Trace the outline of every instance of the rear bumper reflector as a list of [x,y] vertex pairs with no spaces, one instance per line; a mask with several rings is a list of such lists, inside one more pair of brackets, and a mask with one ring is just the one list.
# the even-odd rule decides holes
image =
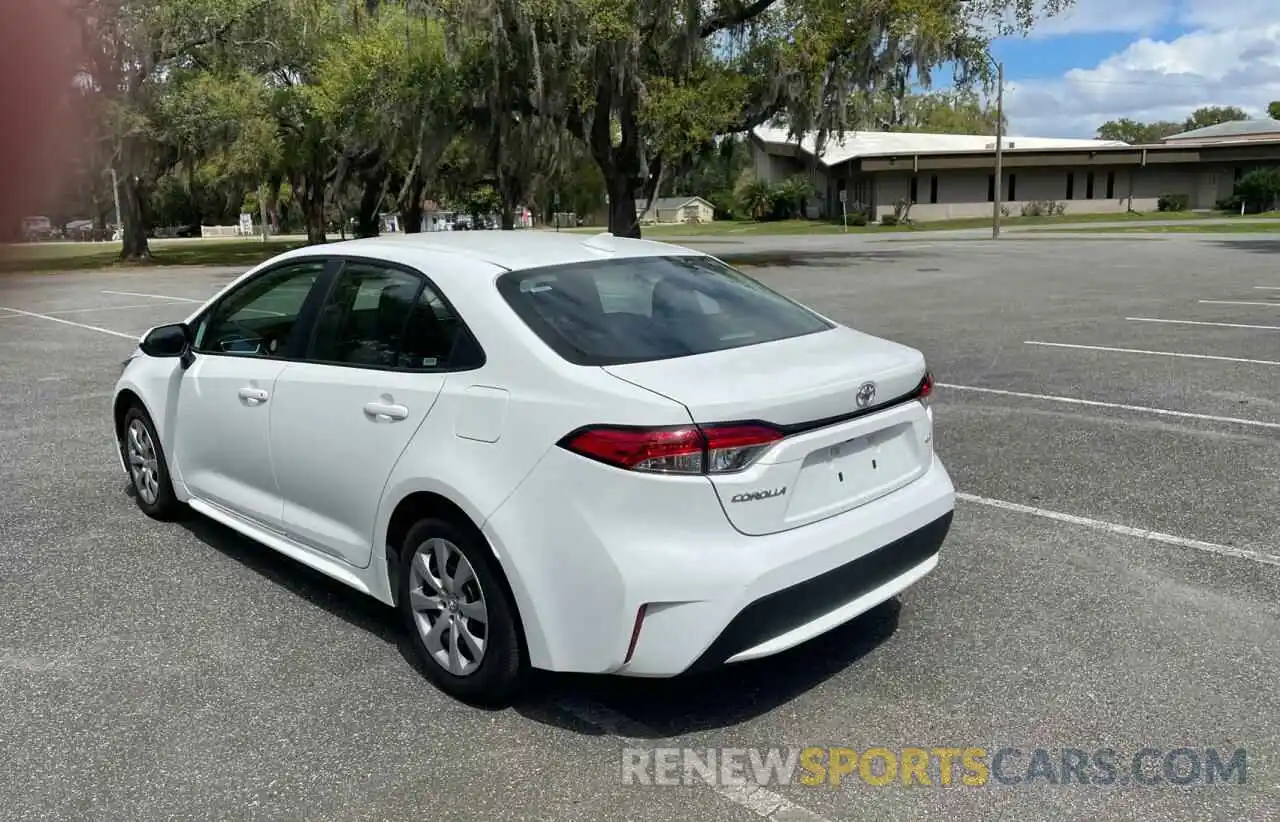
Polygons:
[[623,664],[629,663],[633,656],[641,630],[646,611],[647,604],[642,604],[639,608],[637,612],[633,629]]

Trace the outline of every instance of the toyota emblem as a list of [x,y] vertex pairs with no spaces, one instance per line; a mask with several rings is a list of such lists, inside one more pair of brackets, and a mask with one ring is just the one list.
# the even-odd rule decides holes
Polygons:
[[856,406],[859,408],[866,408],[873,402],[876,392],[876,385],[872,382],[868,382],[863,384],[859,387],[855,397]]

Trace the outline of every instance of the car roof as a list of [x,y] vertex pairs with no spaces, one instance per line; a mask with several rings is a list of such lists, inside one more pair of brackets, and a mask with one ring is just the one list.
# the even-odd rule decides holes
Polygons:
[[606,233],[593,235],[532,229],[511,231],[442,231],[411,234],[393,234],[295,249],[289,256],[318,253],[392,259],[411,263],[416,256],[441,254],[458,255],[507,270],[521,270],[596,260],[659,256],[706,256],[701,252],[671,244],[639,239],[622,238]]

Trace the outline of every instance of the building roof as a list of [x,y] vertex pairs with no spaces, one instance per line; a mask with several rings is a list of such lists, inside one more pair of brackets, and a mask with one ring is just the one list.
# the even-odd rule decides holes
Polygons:
[[[366,256],[396,260],[412,265],[427,255],[453,255],[506,270],[517,270],[611,258],[680,255],[701,255],[701,252],[650,240],[621,238],[608,234],[586,235],[575,233],[522,229],[513,231],[426,232],[410,234],[392,234],[298,248],[281,256],[308,256],[316,254],[340,256]],[[433,269],[433,276],[441,275]]]
[[1256,135],[1266,135],[1280,137],[1280,120],[1262,118],[1258,119],[1225,122],[1172,135],[1164,138],[1162,142],[1189,140],[1207,141],[1219,139],[1225,139]]
[[[652,210],[673,210],[678,209],[693,201],[698,200],[708,205],[712,205],[702,197],[695,195],[687,196],[665,197],[654,199]],[[638,200],[637,206],[643,208],[643,200]]]
[[[851,131],[840,137],[830,137],[818,158],[824,165],[833,166],[855,158],[866,157],[994,151],[996,136],[897,132]],[[1073,148],[1080,149],[1128,145],[1121,141],[1003,136],[1003,150]],[[787,128],[761,126],[753,130],[754,137],[767,144],[797,146],[809,154],[815,154],[816,132],[807,133],[798,141],[790,137]]]

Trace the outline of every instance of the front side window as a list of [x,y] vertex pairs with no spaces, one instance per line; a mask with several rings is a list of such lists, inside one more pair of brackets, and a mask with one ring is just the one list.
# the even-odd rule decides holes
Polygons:
[[498,279],[498,289],[511,308],[545,343],[565,359],[576,364],[600,366],[680,357],[763,343],[822,331],[833,327],[826,320],[719,261],[701,256],[647,257],[573,264],[506,273]]
[[305,300],[324,270],[324,261],[309,261],[293,264],[287,264],[256,277],[231,292],[219,301],[198,325],[194,345],[195,350],[206,353],[249,356],[284,357],[290,349],[294,329]]
[[374,263],[353,262],[346,264],[321,309],[308,359],[317,362],[389,369],[434,369],[465,366],[459,342],[467,333],[450,308],[423,277],[400,269]]

